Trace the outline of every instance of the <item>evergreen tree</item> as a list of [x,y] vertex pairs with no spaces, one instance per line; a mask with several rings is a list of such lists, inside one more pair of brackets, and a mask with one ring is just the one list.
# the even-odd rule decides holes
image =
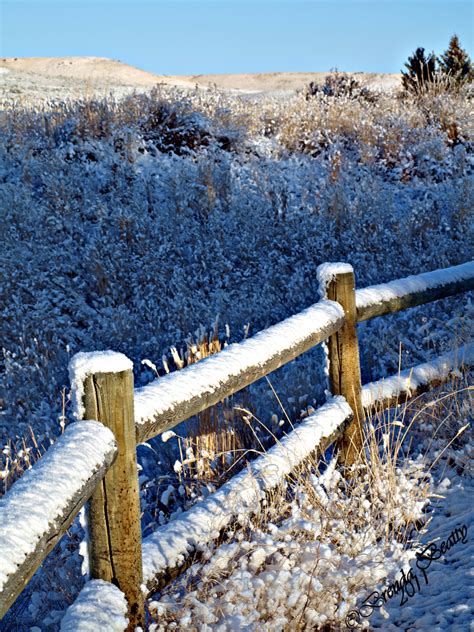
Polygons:
[[441,56],[438,60],[441,71],[445,74],[452,78],[455,82],[460,84],[473,81],[474,77],[474,69],[470,58],[466,51],[461,48],[458,35],[453,35],[450,40],[448,49]]
[[421,47],[416,49],[415,53],[411,56],[405,64],[407,72],[402,72],[402,83],[406,91],[417,93],[421,92],[427,85],[435,80],[436,66],[436,58],[433,52],[425,57],[425,49]]

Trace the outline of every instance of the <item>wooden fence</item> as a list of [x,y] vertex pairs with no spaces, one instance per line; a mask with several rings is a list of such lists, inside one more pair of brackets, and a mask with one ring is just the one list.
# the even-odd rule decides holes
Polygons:
[[[144,601],[146,595],[175,577],[186,565],[198,542],[211,541],[239,514],[253,512],[267,492],[314,451],[322,454],[333,441],[339,441],[342,466],[348,466],[363,456],[363,419],[376,406],[388,407],[445,380],[462,365],[473,365],[473,347],[469,346],[379,382],[361,386],[357,323],[474,289],[474,261],[461,265],[357,290],[352,268],[347,264],[323,264],[318,270],[322,299],[308,309],[252,337],[198,363],[158,379],[147,386],[134,390],[131,362],[121,354],[106,352],[78,354],[71,360],[73,398],[80,421],[70,425],[50,450],[0,499],[0,548],[4,562],[0,570],[0,618],[4,615],[89,498],[90,567],[92,578],[113,583],[125,595],[128,605],[128,631],[145,624]],[[209,498],[160,528],[142,542],[136,454],[136,446],[217,403],[324,341],[328,340],[329,375],[333,398],[302,422],[296,429],[251,464],[251,472],[240,472]],[[79,597],[82,603],[95,593],[89,583]],[[93,607],[78,610],[93,613]]]

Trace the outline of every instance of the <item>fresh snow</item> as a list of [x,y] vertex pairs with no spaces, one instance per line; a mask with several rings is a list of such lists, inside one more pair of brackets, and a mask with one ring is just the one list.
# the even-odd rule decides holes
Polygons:
[[68,609],[61,622],[60,628],[61,632],[123,632],[128,625],[127,610],[127,603],[124,595],[119,588],[111,583],[101,580],[90,580],[84,587],[75,601]]
[[250,465],[248,470],[244,470],[227,482],[216,492],[173,520],[164,525],[143,541],[143,574],[145,586],[166,569],[175,567],[196,547],[205,545],[215,539],[221,530],[228,525],[236,518],[240,521],[258,510],[265,492],[273,488],[314,450],[323,439],[328,437],[339,428],[352,413],[351,409],[343,397],[338,396],[325,404],[301,423],[298,427]]
[[[242,535],[216,548],[204,547],[202,558],[194,563],[172,588],[162,592],[158,600],[148,602],[154,622],[150,626],[150,632],[166,632],[173,628],[173,621],[181,623],[177,629],[232,631],[240,630],[266,632],[289,630],[341,629],[339,625],[359,592],[370,592],[372,586],[407,564],[414,554],[405,548],[403,542],[386,538],[386,530],[399,526],[403,531],[407,521],[415,522],[421,518],[426,499],[420,485],[425,475],[417,463],[411,462],[397,481],[390,511],[386,511],[390,472],[386,470],[378,480],[368,471],[355,486],[347,487],[338,469],[336,455],[320,477],[312,473],[298,474],[290,480],[291,493],[275,494],[266,510],[262,521],[259,516]],[[401,522],[394,525],[393,518]]]
[[356,305],[358,310],[373,305],[382,303],[395,298],[399,298],[414,293],[418,293],[446,285],[455,282],[463,281],[474,277],[474,261],[470,261],[466,263],[448,268],[436,270],[418,275],[413,275],[386,283],[370,286],[356,291]]
[[257,334],[244,342],[231,344],[219,353],[185,369],[162,377],[143,387],[135,390],[135,420],[138,425],[143,424],[155,416],[176,407],[180,403],[207,393],[213,393],[220,384],[241,374],[252,367],[260,367],[272,357],[277,357],[289,349],[296,346],[317,332],[327,330],[344,317],[342,306],[332,301],[321,301],[307,309]]
[[[418,575],[421,587],[405,604],[400,605],[400,596],[392,598],[384,608],[389,618],[385,618],[375,611],[370,619],[371,629],[387,632],[396,632],[400,630],[415,630],[435,632],[443,632],[450,630],[457,632],[472,630],[474,607],[473,576],[474,560],[474,541],[472,531],[474,527],[474,512],[472,500],[474,496],[474,480],[471,472],[465,472],[461,477],[454,468],[442,466],[436,473],[438,483],[435,489],[440,498],[432,501],[431,521],[428,532],[423,538],[425,546],[433,541],[439,549],[453,531],[463,526],[467,528],[466,541],[460,540],[438,560],[433,561],[426,570],[428,585],[424,580],[422,571],[418,570],[415,564],[410,565]],[[467,448],[466,465],[472,464],[472,451],[473,447],[472,443]]]
[[442,380],[448,376],[451,372],[456,370],[464,363],[469,365],[474,363],[474,344],[471,343],[451,352],[410,369],[403,370],[399,374],[366,384],[362,388],[362,405],[367,408],[372,406],[378,401],[391,399],[403,393],[409,393],[437,379]]
[[170,430],[171,431],[167,431],[161,434],[161,438],[162,442],[166,443],[168,440],[176,436],[176,434],[174,431]]
[[[472,259],[473,143],[451,143],[441,125],[427,125],[415,101],[383,100],[373,104],[345,98],[254,104],[212,92],[203,102],[202,95],[163,94],[160,88],[156,95],[93,106],[93,117],[83,103],[48,103],[42,111],[20,105],[3,111],[0,164],[4,227],[2,273],[8,280],[2,332],[1,430],[5,451],[29,436],[30,424],[39,444],[48,445],[64,412],[59,394],[68,384],[64,368],[71,354],[79,350],[118,349],[134,360],[136,385],[148,384],[153,368],[139,361],[144,357],[157,364],[172,344],[181,352],[200,325],[208,326],[219,313],[221,326],[229,325],[228,340],[239,340],[249,323],[255,332],[312,304],[317,294],[316,266],[323,261],[351,261],[360,288]],[[474,307],[469,295],[460,295],[372,321],[359,328],[365,381],[397,372],[400,336],[405,340],[403,367],[425,362],[428,347],[436,355],[446,352],[452,343],[452,332],[465,333]],[[79,557],[65,537],[9,613],[10,628],[29,630],[34,625],[41,626],[49,608],[63,608],[82,583]],[[324,400],[319,348],[271,376],[272,385],[293,420],[300,415],[299,394],[311,392],[314,407]],[[148,531],[156,522],[156,500],[169,484],[177,445],[160,443],[160,451],[138,448],[141,470],[143,523]],[[436,113],[448,110],[462,137],[469,138],[469,101],[447,94],[435,99]],[[250,396],[257,417],[267,422],[277,405],[265,379],[252,387]],[[203,146],[189,151],[180,139],[199,138],[202,130],[211,132],[211,139],[227,136],[235,148],[227,152],[206,135]],[[167,120],[178,122],[177,141],[168,146]],[[154,124],[157,106],[171,115],[158,130]],[[0,475],[7,484],[10,453],[5,453]],[[185,493],[179,498],[170,497],[170,513],[180,509]],[[97,135],[96,116],[112,123]],[[79,521],[72,526],[72,544],[78,540]],[[331,124],[335,111],[341,112],[340,125]],[[357,134],[361,124],[367,126],[368,134]],[[266,148],[253,151],[261,139]],[[242,116],[253,124],[242,127]],[[342,575],[331,573],[340,584]],[[334,168],[340,156],[342,169]]]
[[342,262],[329,262],[318,265],[316,273],[319,285],[319,291],[321,298],[326,299],[326,289],[329,283],[334,279],[336,275],[350,273],[354,271],[352,265]]
[[75,354],[72,358],[69,364],[69,373],[73,410],[73,414],[76,419],[82,419],[85,413],[83,402],[84,392],[84,381],[87,376],[96,373],[110,373],[121,372],[129,369],[133,369],[133,363],[124,354],[112,351],[95,351],[93,352],[80,352]]
[[78,516],[80,525],[82,529],[83,535],[82,539],[79,545],[79,554],[82,558],[81,568],[81,572],[87,582],[90,578],[90,537],[88,517],[88,512],[86,506],[83,506],[79,512]]
[[[471,500],[474,491],[472,477],[472,443],[458,444],[448,448],[447,443],[458,425],[463,428],[470,414],[470,404],[467,398],[452,405],[459,419],[450,419],[451,428],[447,430],[443,420],[432,414],[430,401],[427,414],[418,418],[412,457],[407,455],[394,472],[382,459],[378,477],[369,469],[365,485],[357,485],[346,499],[337,489],[341,476],[334,458],[321,476],[310,475],[311,491],[297,480],[289,507],[279,505],[277,519],[268,511],[263,522],[256,521],[244,535],[214,549],[203,547],[203,555],[171,590],[165,590],[149,605],[154,621],[149,632],[165,632],[179,622],[177,629],[208,629],[230,632],[237,629],[267,632],[300,627],[306,629],[348,629],[343,619],[362,608],[365,599],[380,605],[349,629],[368,629],[395,632],[399,630],[467,631],[472,628],[473,597],[471,580],[474,551],[472,536],[474,513]],[[433,543],[440,555],[436,555],[426,570],[426,582],[417,564],[417,554]],[[412,581],[413,593],[398,590],[390,597],[390,590],[411,567],[420,582]],[[385,605],[378,602],[374,590],[382,594],[385,589],[387,595]],[[442,455],[443,459],[435,468],[430,465]],[[416,533],[421,528],[421,544]],[[447,432],[439,434],[442,425]]]
[[0,570],[0,591],[3,589],[8,579],[24,561],[26,557],[34,552],[39,541],[48,531],[52,523],[61,522],[65,508],[104,461],[110,453],[116,450],[115,438],[112,432],[100,423],[93,421],[83,421],[74,423],[67,427],[65,433],[57,440],[34,466],[23,474],[0,500],[0,549],[3,555]]

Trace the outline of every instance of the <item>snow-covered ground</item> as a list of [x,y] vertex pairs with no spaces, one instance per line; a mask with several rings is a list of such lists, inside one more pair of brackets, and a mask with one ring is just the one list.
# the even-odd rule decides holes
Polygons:
[[[448,468],[437,472],[438,483],[436,492],[445,497],[432,502],[432,518],[428,533],[423,539],[426,545],[435,544],[435,548],[427,550],[427,555],[433,556],[433,561],[426,559],[420,560],[418,569],[416,562],[411,565],[419,581],[413,580],[414,591],[408,590],[414,597],[406,597],[405,603],[401,604],[402,597],[400,593],[389,600],[385,608],[388,618],[382,617],[375,612],[370,621],[372,628],[390,632],[417,630],[439,632],[462,632],[472,630],[474,615],[474,490],[473,473],[458,475],[456,469]],[[443,542],[447,551],[442,553]]]
[[175,567],[195,550],[201,550],[212,543],[223,529],[232,529],[236,523],[244,523],[250,515],[258,511],[260,503],[268,493],[282,483],[286,477],[313,452],[323,440],[329,438],[351,416],[351,410],[344,398],[336,397],[324,405],[302,422],[295,430],[271,448],[248,468],[233,477],[207,498],[160,528],[143,542],[143,574],[145,583],[152,585],[155,577]]
[[[169,630],[273,630],[277,631],[326,629],[335,630],[357,629],[462,631],[470,629],[474,607],[473,581],[474,546],[472,536],[474,527],[472,454],[474,446],[469,425],[473,421],[468,389],[460,389],[458,396],[447,389],[402,412],[375,421],[382,431],[381,462],[370,460],[369,478],[353,479],[348,489],[342,482],[333,460],[320,477],[302,473],[293,479],[283,496],[273,496],[260,518],[250,522],[242,534],[234,527],[230,529],[230,542],[215,549],[202,545],[202,558],[177,582],[151,601],[150,606],[155,622],[151,627],[154,632]],[[432,414],[439,402],[454,400],[444,417]],[[397,444],[401,447],[398,464],[394,467],[389,456],[395,454]],[[408,434],[397,443],[397,432]],[[456,409],[459,419],[450,417]]]

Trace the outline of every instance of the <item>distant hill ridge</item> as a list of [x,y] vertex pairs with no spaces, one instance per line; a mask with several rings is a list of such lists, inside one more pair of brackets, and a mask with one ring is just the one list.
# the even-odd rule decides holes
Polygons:
[[[278,93],[293,92],[304,87],[311,81],[322,83],[328,72],[309,73],[287,72],[191,75],[185,76],[174,76],[156,75],[113,59],[97,57],[83,57],[39,58],[0,58],[0,85],[5,96],[33,98],[55,98],[114,93],[122,94],[135,90],[144,91],[158,84],[163,84],[184,88],[193,88],[197,85],[203,89],[215,86],[223,91],[242,93]],[[381,90],[391,90],[400,86],[400,74],[367,73],[350,73],[363,85]]]

